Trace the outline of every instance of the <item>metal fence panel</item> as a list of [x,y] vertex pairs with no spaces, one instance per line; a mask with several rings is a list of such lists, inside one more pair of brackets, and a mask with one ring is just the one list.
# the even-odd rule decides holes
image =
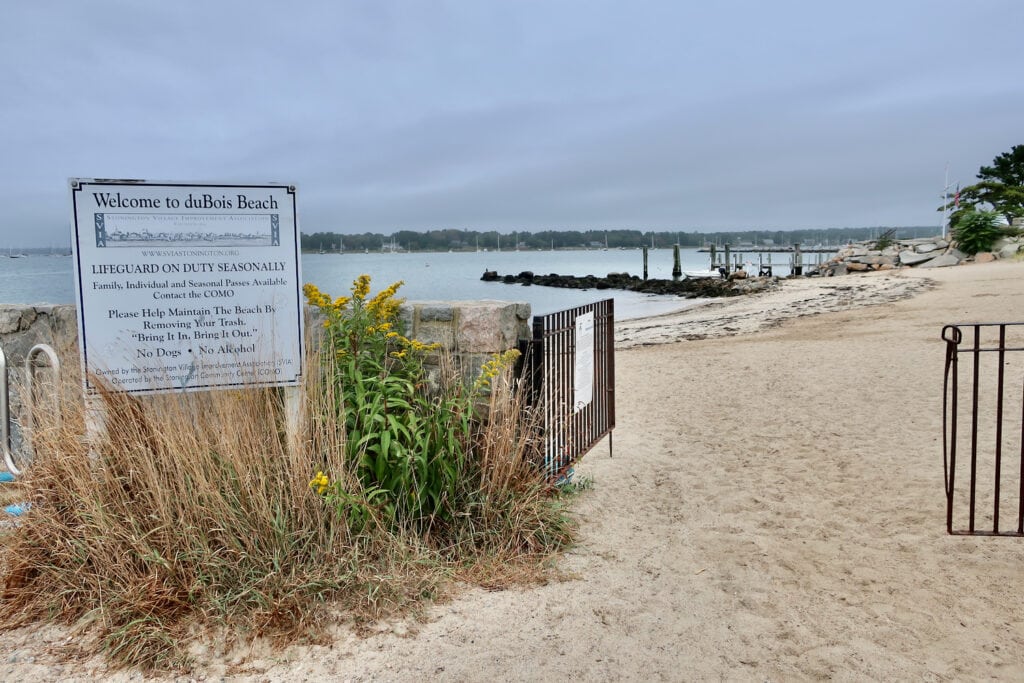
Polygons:
[[1024,352],[1024,323],[965,323],[944,326],[941,337],[946,343],[943,407],[943,440],[947,533],[962,535],[1024,536]]
[[556,480],[564,476],[577,460],[608,434],[611,449],[611,434],[615,424],[614,353],[614,299],[602,301],[533,318],[533,342],[527,356],[534,406],[541,411],[544,446],[544,467],[550,479]]

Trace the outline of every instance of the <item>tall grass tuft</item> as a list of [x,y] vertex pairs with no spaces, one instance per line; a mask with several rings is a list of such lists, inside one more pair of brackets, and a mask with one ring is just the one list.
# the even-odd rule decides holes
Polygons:
[[[370,405],[379,380],[356,388],[334,346],[313,344],[305,380],[301,436],[298,448],[288,448],[278,391],[258,389],[136,397],[104,389],[96,399],[105,411],[105,432],[91,444],[85,438],[86,415],[77,380],[68,378],[65,391],[79,396],[62,402],[63,420],[34,433],[36,459],[23,484],[32,494],[32,509],[0,548],[0,626],[12,627],[50,620],[87,625],[114,663],[159,670],[188,667],[187,642],[212,628],[227,629],[243,639],[313,637],[337,608],[358,622],[413,609],[455,575],[494,584],[542,578],[537,566],[572,540],[572,522],[536,466],[536,430],[504,363],[487,378],[487,390],[455,384],[433,393],[424,391],[411,374],[413,394],[399,392],[416,410],[404,415],[391,403],[386,414],[410,433],[397,452],[382,442],[371,412],[354,419],[348,414],[357,393]],[[392,471],[401,455],[412,463],[397,479]],[[425,479],[434,465],[440,468],[435,489]]]

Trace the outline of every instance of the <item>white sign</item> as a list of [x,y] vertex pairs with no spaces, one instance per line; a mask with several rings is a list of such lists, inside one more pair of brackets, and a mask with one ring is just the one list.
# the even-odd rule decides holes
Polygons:
[[225,185],[72,179],[73,244],[80,347],[87,391],[94,391],[94,376],[118,390],[136,393],[256,386],[295,386],[303,372],[303,329],[296,194],[294,187],[283,185]]
[[593,401],[594,372],[594,312],[588,312],[577,317],[575,324],[576,340],[574,366],[574,411],[579,412]]

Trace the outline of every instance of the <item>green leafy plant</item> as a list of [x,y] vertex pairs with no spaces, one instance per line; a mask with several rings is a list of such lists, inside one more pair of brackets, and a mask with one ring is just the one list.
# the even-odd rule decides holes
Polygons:
[[[394,296],[403,283],[396,282],[370,298],[370,276],[362,275],[354,281],[350,296],[333,299],[310,283],[303,288],[308,301],[322,312],[327,352],[323,355],[331,365],[338,385],[336,415],[345,424],[348,461],[354,465],[354,474],[365,491],[379,490],[387,493],[387,501],[380,501],[390,512],[384,518],[419,529],[450,520],[458,482],[463,469],[470,430],[468,409],[458,395],[434,394],[427,390],[423,368],[424,355],[438,348],[404,336],[397,314],[402,301]],[[334,499],[348,504],[350,498],[342,489],[335,487]]]
[[998,214],[990,211],[969,210],[959,216],[952,228],[952,234],[960,249],[970,255],[989,250],[995,241],[1006,233],[1000,227]]

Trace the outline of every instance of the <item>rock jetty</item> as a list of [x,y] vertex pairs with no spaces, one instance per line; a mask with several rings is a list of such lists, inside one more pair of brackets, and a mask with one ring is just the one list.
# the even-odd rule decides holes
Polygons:
[[485,271],[480,280],[527,286],[534,285],[578,289],[594,289],[599,290],[612,289],[654,294],[673,295],[689,298],[729,297],[767,290],[777,284],[778,278],[771,277],[749,278],[732,276],[728,279],[719,277],[668,279],[644,279],[628,273],[609,273],[604,278],[592,275],[576,276],[555,274],[537,275],[530,271],[524,271],[516,275],[501,275],[495,271]]
[[956,244],[939,237],[908,240],[895,240],[879,249],[877,242],[863,242],[849,245],[840,249],[834,257],[820,266],[820,274],[824,276],[840,275],[849,273],[885,270],[902,267],[931,268],[954,266],[969,262],[985,263],[1000,259],[1014,258],[1024,246],[1024,240],[1020,237],[1003,237],[992,246],[992,251],[969,255],[959,250]]

